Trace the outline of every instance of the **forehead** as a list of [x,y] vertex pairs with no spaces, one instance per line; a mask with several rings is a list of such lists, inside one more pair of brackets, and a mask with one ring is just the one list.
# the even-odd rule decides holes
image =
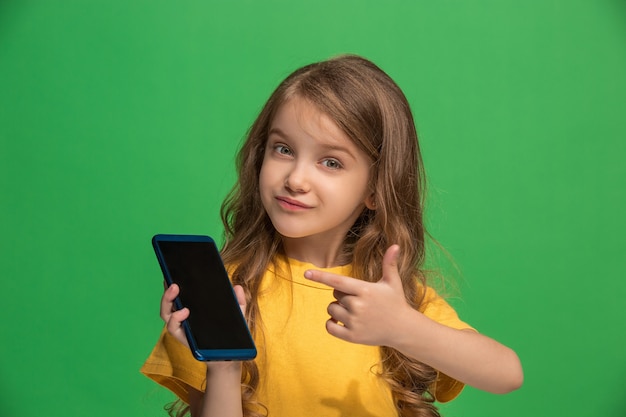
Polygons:
[[282,103],[278,108],[270,125],[270,134],[274,133],[278,133],[287,137],[300,138],[305,137],[330,147],[339,146],[353,149],[357,149],[356,145],[350,138],[337,124],[329,115],[321,111],[312,103],[305,99],[295,96]]

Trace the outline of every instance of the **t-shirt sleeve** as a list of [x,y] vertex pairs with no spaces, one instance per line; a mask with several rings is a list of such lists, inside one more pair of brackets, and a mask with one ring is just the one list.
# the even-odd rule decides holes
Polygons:
[[189,391],[190,387],[200,391],[204,391],[204,385],[206,377],[206,365],[202,362],[195,359],[188,347],[182,344],[167,332],[165,328],[162,331],[159,339],[152,351],[140,370],[146,376],[171,391],[186,403],[189,403]]
[[[192,388],[203,393],[205,389],[206,373],[206,364],[194,358],[189,347],[182,344],[167,332],[165,326],[161,332],[159,339],[143,365],[139,371],[157,383],[171,391],[187,404],[189,403],[189,390]],[[226,270],[231,277],[234,270],[233,265],[226,265]]]
[[[456,312],[442,297],[438,295],[434,289],[428,286],[423,300],[418,310],[431,319],[439,323],[452,328],[462,330],[468,329],[473,330],[473,328],[461,320]],[[452,378],[445,374],[440,372],[433,386],[431,387],[431,391],[437,401],[443,403],[451,400],[458,396],[464,387],[463,383]]]

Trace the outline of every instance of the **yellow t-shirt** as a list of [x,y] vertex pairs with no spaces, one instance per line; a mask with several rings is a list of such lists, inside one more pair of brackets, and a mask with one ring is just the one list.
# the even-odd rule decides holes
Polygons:
[[[272,417],[289,417],[299,415],[337,417],[345,415],[358,416],[397,416],[388,386],[377,374],[380,360],[379,347],[354,344],[337,339],[326,332],[325,324],[328,319],[327,307],[334,300],[332,289],[305,279],[303,275],[306,269],[322,269],[309,264],[290,259],[288,263],[279,263],[277,272],[269,268],[263,279],[258,298],[262,327],[255,341],[258,351],[257,362],[261,378],[257,393],[259,402],[267,407]],[[180,343],[163,330],[157,344],[141,369],[142,373],[173,392],[184,401],[188,403],[188,386],[203,392],[206,373],[205,364],[194,359],[189,349]],[[453,328],[465,329],[470,327],[459,319],[453,308],[429,287],[420,311],[433,320]],[[463,384],[441,373],[432,390],[438,402],[446,402],[457,396],[463,388]],[[336,274],[352,276],[352,267],[349,265],[323,269]]]

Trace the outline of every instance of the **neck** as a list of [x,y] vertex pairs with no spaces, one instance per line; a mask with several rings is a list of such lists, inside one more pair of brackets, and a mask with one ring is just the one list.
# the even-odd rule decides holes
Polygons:
[[343,238],[339,239],[320,238],[311,236],[304,238],[293,238],[283,237],[282,241],[286,256],[299,261],[310,263],[320,268],[328,268],[343,265],[341,256],[344,243]]

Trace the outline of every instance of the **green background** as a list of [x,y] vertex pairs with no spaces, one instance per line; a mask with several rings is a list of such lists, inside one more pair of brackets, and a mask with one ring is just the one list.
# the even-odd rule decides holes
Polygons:
[[276,84],[297,66],[344,52],[366,55],[387,71],[404,89],[414,109],[429,177],[428,221],[433,235],[451,254],[459,270],[437,250],[433,258],[456,284],[447,286],[462,317],[483,332],[516,349],[525,364],[525,386],[510,395],[497,396],[469,388],[455,401],[442,407],[445,416],[626,416],[625,212],[626,192],[626,4],[618,0],[442,1],[174,1],[168,0],[0,1],[0,265],[3,302],[0,353],[0,416],[110,416],[114,415],[157,416],[171,395],[137,372],[162,328],[158,313],[162,279],[149,242],[154,233],[199,233],[221,236],[218,207],[234,179],[233,157],[249,125]]

